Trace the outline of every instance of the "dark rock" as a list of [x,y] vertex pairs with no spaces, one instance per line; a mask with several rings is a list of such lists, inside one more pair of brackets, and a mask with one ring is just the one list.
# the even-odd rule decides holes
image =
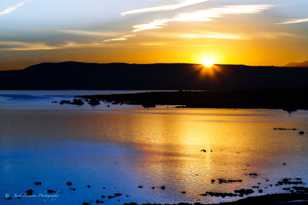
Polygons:
[[72,103],[68,100],[62,100],[61,102],[60,100],[60,105],[69,104],[70,104]]
[[115,193],[112,195],[108,195],[107,199],[108,198],[109,199],[118,198],[116,197],[120,197],[123,195],[120,193]]
[[48,189],[47,192],[49,194],[55,194],[57,191],[50,189]]
[[89,105],[93,106],[97,106],[100,105],[100,101],[98,99],[92,98],[88,101]]
[[258,177],[258,173],[248,173],[247,175],[251,177]]
[[298,129],[294,128],[273,128],[274,130],[279,131],[295,131]]
[[203,194],[201,194],[201,196],[205,196],[218,197],[223,197],[221,198],[230,197],[235,197],[238,195],[234,193],[223,192],[225,193],[219,192],[207,192]]
[[206,153],[207,152],[206,149],[201,149],[201,153],[202,152]]
[[114,195],[115,197],[119,197],[123,195],[120,193],[115,193]]
[[164,185],[160,187],[160,189],[165,190],[166,188]]
[[156,106],[156,104],[152,103],[145,103],[141,105],[145,108],[155,108]]
[[96,200],[96,204],[101,204],[105,202],[101,200]]
[[303,187],[295,186],[291,188],[297,193],[306,194],[308,194],[308,188],[307,187]]
[[42,182],[38,181],[34,182],[34,185],[39,186],[43,185],[42,184]]
[[219,184],[230,183],[240,183],[243,181],[240,179],[227,179],[219,178],[218,181]]
[[85,104],[84,103],[81,99],[73,99],[72,101],[68,100],[64,100],[60,101],[60,105],[68,104],[73,105],[81,106]]
[[141,189],[144,187],[141,185],[139,185],[138,188]]
[[72,104],[80,106],[84,105],[84,102],[80,99],[74,99],[72,103]]
[[67,186],[72,186],[72,182],[69,181],[67,182],[66,183]]
[[301,178],[283,178],[283,179],[279,181],[275,184],[276,186],[291,185],[299,185],[304,184]]
[[243,196],[249,195],[254,193],[254,190],[250,189],[237,189],[239,190],[235,190],[234,193],[240,194],[238,195],[242,197]]
[[32,196],[34,192],[33,189],[29,189],[27,190],[26,190],[25,194],[28,196]]
[[90,205],[90,203],[88,202],[83,202],[82,205]]
[[304,135],[306,133],[304,131],[300,131],[299,134],[300,135]]

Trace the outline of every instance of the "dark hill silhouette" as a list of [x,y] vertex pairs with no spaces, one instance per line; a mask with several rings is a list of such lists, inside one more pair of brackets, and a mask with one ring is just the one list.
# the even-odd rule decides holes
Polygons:
[[305,62],[299,62],[291,63],[287,64],[287,66],[292,67],[308,67],[308,61],[303,61]]
[[217,69],[214,76],[200,74],[200,70],[202,66],[194,64],[128,64],[120,63],[102,64],[92,63],[64,62],[62,63],[44,63],[31,66],[23,70],[13,71],[4,71],[0,72],[0,89],[5,90],[15,89],[16,90],[82,90],[94,90],[103,89],[144,90],[148,89],[157,90],[178,90],[182,89],[203,90],[243,90],[276,89],[303,89],[308,88],[308,68],[270,67],[253,67],[241,65],[216,65]]

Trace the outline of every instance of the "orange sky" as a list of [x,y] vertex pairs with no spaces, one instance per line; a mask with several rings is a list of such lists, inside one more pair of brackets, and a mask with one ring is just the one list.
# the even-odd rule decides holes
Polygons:
[[[159,0],[147,1],[141,1],[129,0],[124,3],[118,0],[104,4],[97,0],[90,0],[86,2],[79,0],[69,0],[61,4],[59,0],[49,1],[27,0],[23,1],[11,0],[3,0],[0,4],[0,22],[2,26],[0,34],[0,70],[24,68],[29,65],[44,62],[71,61],[104,62],[152,63],[163,62],[183,62],[200,63],[206,59],[212,59],[215,63],[232,64],[269,65],[284,65],[291,62],[300,62],[308,59],[308,17],[307,12],[308,2],[304,0],[283,0],[279,1],[269,0],[251,1],[237,0],[175,0],[163,1]],[[68,6],[74,2],[74,9]]]

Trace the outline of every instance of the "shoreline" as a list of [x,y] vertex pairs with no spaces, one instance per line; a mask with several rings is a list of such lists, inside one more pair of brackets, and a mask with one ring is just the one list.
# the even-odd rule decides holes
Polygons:
[[[308,204],[308,193],[295,193],[291,194],[271,194],[259,196],[249,197],[235,201],[231,202],[227,202],[215,204],[205,204],[197,202],[195,203],[188,203],[182,202],[184,203],[169,204],[172,205],[259,205],[263,204],[270,205],[304,205]],[[138,203],[134,202],[130,202],[132,203],[124,203],[124,205],[138,205]],[[159,203],[145,203],[148,205],[159,205]]]

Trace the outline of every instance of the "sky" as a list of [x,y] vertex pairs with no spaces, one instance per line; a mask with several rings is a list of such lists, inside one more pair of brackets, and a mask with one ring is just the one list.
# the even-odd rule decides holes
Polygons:
[[216,63],[229,64],[268,65],[283,65],[294,62],[308,61],[308,0],[124,0],[6,0],[0,0],[0,70],[21,69],[33,64],[44,62],[79,61],[88,62],[166,63],[180,62],[189,63],[199,63],[209,59]]

